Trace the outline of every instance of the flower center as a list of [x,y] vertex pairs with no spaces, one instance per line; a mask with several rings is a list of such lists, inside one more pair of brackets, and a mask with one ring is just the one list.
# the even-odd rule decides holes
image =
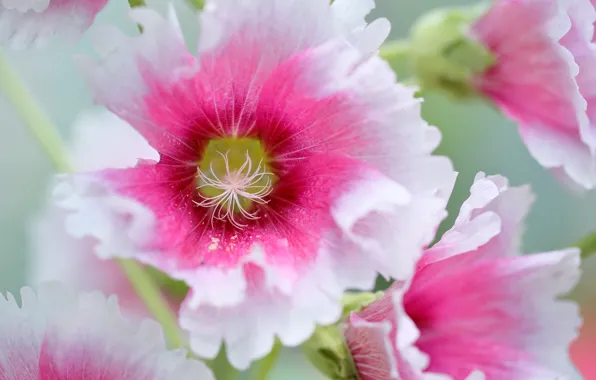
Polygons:
[[247,226],[246,221],[259,219],[259,209],[255,206],[268,203],[267,197],[272,191],[277,178],[271,171],[269,165],[269,158],[265,152],[259,140],[250,138],[230,138],[211,139],[206,148],[197,169],[197,189],[201,200],[195,202],[198,206],[210,208],[212,224],[215,219],[229,221],[234,227],[241,229]]

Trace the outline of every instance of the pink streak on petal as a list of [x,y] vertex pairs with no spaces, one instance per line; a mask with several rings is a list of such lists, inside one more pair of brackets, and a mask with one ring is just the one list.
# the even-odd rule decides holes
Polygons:
[[427,360],[413,345],[420,333],[405,313],[403,309],[401,296],[404,286],[402,282],[396,282],[381,298],[357,313],[353,313],[345,323],[344,336],[358,372],[359,377],[363,380],[387,380],[391,379],[408,380],[422,380],[424,376],[422,370],[426,368]]
[[61,338],[49,332],[42,347],[39,359],[39,365],[38,380],[154,380],[155,376],[140,365],[131,365],[134,361],[127,363],[128,358],[116,357],[110,354],[109,347],[102,347],[101,342],[66,343],[66,348],[63,342],[57,344],[53,343]]

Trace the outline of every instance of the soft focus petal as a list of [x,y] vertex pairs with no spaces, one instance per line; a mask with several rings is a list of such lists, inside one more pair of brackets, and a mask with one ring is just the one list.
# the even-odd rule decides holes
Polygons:
[[3,322],[0,332],[0,374],[3,379],[12,380],[28,379],[33,374],[39,374],[34,378],[104,379],[157,380],[200,379],[211,380],[213,376],[203,363],[186,359],[184,351],[167,352],[159,324],[147,319],[140,324],[122,318],[115,296],[107,299],[99,293],[89,293],[78,295],[60,283],[43,283],[37,295],[29,287],[22,290],[22,308],[9,293],[8,300],[0,297],[0,312]]
[[107,0],[2,0],[0,7],[0,45],[7,45],[14,48],[25,48],[34,44],[39,45],[54,35],[75,41],[93,22],[97,13],[107,4]]
[[[31,255],[28,276],[28,283],[35,284],[53,280],[60,281],[80,291],[89,291],[98,290],[104,293],[117,295],[121,306],[125,311],[138,315],[147,315],[144,306],[138,298],[118,264],[112,260],[102,260],[97,258],[94,251],[95,242],[91,238],[78,239],[71,236],[64,229],[64,223],[67,213],[53,204],[48,204],[36,215],[30,228]],[[124,122],[109,112],[101,110],[95,110],[81,113],[73,128],[74,136],[70,145],[74,164],[78,170],[97,170],[109,167],[127,167],[134,166],[139,158],[149,158],[156,157],[156,153],[138,133]],[[117,135],[117,139],[110,138],[110,134]]]
[[571,28],[559,43],[571,52],[579,69],[576,79],[581,93],[584,98],[587,102],[587,113],[589,120],[589,128],[581,131],[582,139],[591,147],[596,146],[596,46],[594,38],[594,25],[596,22],[596,11],[595,7],[590,0],[575,0],[569,2],[568,13],[571,23]]
[[[286,345],[299,345],[314,331],[315,325],[335,322],[342,311],[339,300],[346,289],[371,289],[378,272],[388,277],[409,278],[422,249],[428,245],[445,213],[445,207],[455,176],[448,158],[430,156],[440,141],[440,132],[424,123],[414,90],[398,85],[390,67],[373,54],[389,32],[383,20],[366,26],[363,18],[373,5],[369,2],[311,0],[307,2],[270,0],[250,1],[208,1],[203,17],[198,59],[185,50],[174,16],[167,21],[147,10],[133,12],[133,18],[143,25],[144,35],[131,39],[112,31],[100,37],[105,44],[99,61],[82,61],[99,102],[133,125],[160,154],[159,161],[141,161],[137,167],[64,177],[55,191],[61,205],[72,212],[67,222],[68,231],[76,237],[90,236],[98,240],[97,253],[104,257],[122,256],[136,258],[188,283],[192,289],[181,313],[181,324],[192,333],[191,346],[200,356],[213,357],[224,341],[232,364],[241,369],[270,350],[276,336]],[[241,204],[206,206],[204,168],[199,167],[205,159],[218,185],[239,197],[251,198],[246,187],[238,190],[240,169],[229,169],[226,150],[218,152],[228,171],[217,176],[208,150],[212,142],[235,145],[240,138],[262,145],[273,181],[260,186],[271,192],[245,210]],[[246,165],[258,168],[246,149]]]
[[[596,147],[595,130],[586,113],[587,104],[580,90],[591,91],[588,78],[593,70],[583,67],[588,59],[581,59],[579,69],[572,53],[580,54],[577,48],[563,45],[571,40],[568,33],[583,32],[587,25],[578,25],[569,18],[571,10],[567,1],[533,0],[498,0],[491,9],[472,26],[471,34],[482,43],[494,54],[498,62],[476,80],[479,89],[513,119],[519,123],[520,132],[532,155],[545,167],[551,169],[560,169],[571,179],[586,188],[593,188],[596,184],[596,168],[593,151]],[[586,72],[579,76],[580,70]]]

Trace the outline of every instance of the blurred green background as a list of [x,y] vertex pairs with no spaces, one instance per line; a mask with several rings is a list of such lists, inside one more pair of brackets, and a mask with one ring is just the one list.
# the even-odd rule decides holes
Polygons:
[[[478,171],[507,176],[514,185],[530,183],[538,197],[528,221],[524,241],[526,252],[555,249],[570,245],[585,234],[596,229],[596,194],[576,194],[562,186],[531,159],[517,134],[515,126],[482,102],[454,103],[439,94],[428,94],[424,106],[424,115],[429,122],[440,127],[445,136],[439,152],[451,157],[460,175],[450,207],[451,218],[455,217],[460,203],[467,197],[470,184]],[[4,98],[0,95],[0,202],[0,290],[17,291],[24,283],[28,257],[27,224],[32,215],[45,200],[52,173],[49,163],[32,140]],[[70,47],[55,43],[41,50],[21,52],[5,52],[11,62],[16,66],[65,138],[69,136],[71,125],[79,111],[91,106],[91,98],[72,59],[73,54],[90,51],[89,35],[76,46]],[[385,16],[393,23],[392,38],[404,37],[412,23],[418,16],[433,7],[471,3],[471,1],[435,0],[418,1],[410,0],[377,0],[378,8],[372,17]],[[96,22],[115,24],[131,33],[135,33],[135,27],[126,17],[127,1],[112,0]],[[576,291],[575,297],[581,300],[585,315],[589,314],[591,301],[595,299],[593,274],[596,270],[595,259],[585,261],[582,282]],[[290,352],[284,361],[283,375],[280,371],[275,379],[316,378],[298,370],[304,368],[296,355]],[[197,38],[191,37],[196,29],[191,14],[181,16],[191,46]],[[592,323],[588,316],[588,327]]]

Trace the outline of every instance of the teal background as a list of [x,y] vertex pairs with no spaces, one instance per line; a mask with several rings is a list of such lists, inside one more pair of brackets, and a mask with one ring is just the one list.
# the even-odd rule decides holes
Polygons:
[[[531,159],[517,134],[515,125],[481,102],[454,103],[439,94],[429,94],[424,105],[424,114],[428,121],[440,127],[445,136],[439,152],[450,156],[460,174],[450,209],[452,219],[462,200],[466,198],[474,175],[479,171],[507,176],[514,185],[530,183],[538,197],[529,219],[524,242],[527,252],[559,248],[570,245],[584,234],[596,229],[596,196],[592,194],[577,194],[563,187]],[[27,224],[32,215],[45,200],[46,192],[52,173],[49,163],[32,140],[5,99],[0,95],[0,290],[16,291],[25,284],[25,273],[28,259]],[[17,68],[64,137],[68,139],[71,124],[79,111],[92,106],[90,95],[72,60],[72,55],[90,50],[87,35],[76,47],[70,47],[55,43],[42,50],[4,53]],[[415,18],[430,8],[441,5],[472,3],[440,0],[381,0],[375,14],[390,18],[393,25],[392,38],[404,37]],[[126,0],[114,0],[98,17],[98,23],[113,23],[131,33],[135,33],[135,27],[125,16]],[[584,265],[584,278],[576,293],[587,312],[593,299],[595,260],[588,260]],[[316,379],[302,372],[303,364],[290,352],[283,368],[283,374],[278,373],[274,379]],[[190,37],[195,28],[191,15],[184,15],[183,22],[191,46],[197,38]]]

